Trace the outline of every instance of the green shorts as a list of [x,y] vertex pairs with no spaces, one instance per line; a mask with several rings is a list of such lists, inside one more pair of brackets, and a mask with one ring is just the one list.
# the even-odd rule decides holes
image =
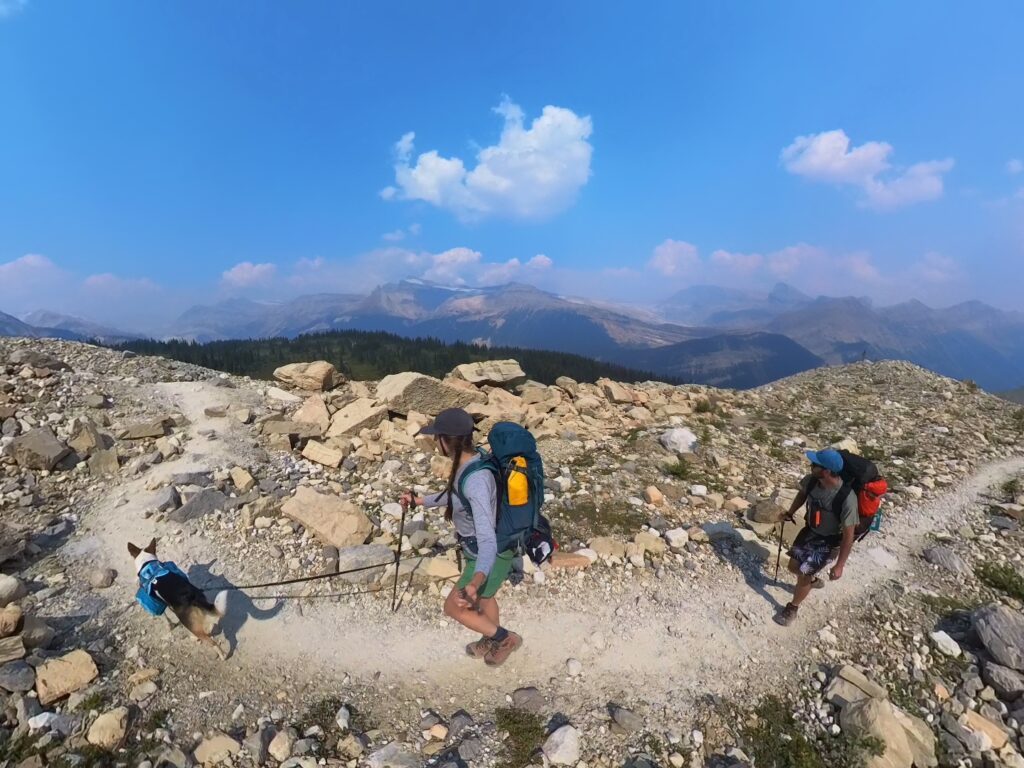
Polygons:
[[[514,560],[514,552],[509,550],[498,554],[485,582],[478,593],[479,597],[486,598],[492,598],[507,579],[512,568]],[[456,585],[456,589],[461,589],[468,585],[474,576],[476,567],[476,560],[464,556],[464,569]]]

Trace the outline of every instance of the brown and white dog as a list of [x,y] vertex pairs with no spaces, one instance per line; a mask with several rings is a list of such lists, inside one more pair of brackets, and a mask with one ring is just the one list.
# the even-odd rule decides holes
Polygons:
[[143,549],[128,542],[128,551],[134,559],[140,585],[136,598],[152,615],[161,615],[167,607],[176,615],[181,624],[189,630],[198,640],[214,648],[223,661],[229,655],[218,641],[211,636],[219,621],[226,611],[227,593],[223,591],[217,594],[212,604],[206,597],[173,562],[161,562],[156,554],[156,539],[152,539]]

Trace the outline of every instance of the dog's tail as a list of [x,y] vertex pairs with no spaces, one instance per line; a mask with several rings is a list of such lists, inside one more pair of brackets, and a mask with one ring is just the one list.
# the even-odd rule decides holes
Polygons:
[[213,603],[217,615],[222,617],[226,614],[228,599],[228,591],[221,591],[216,594]]

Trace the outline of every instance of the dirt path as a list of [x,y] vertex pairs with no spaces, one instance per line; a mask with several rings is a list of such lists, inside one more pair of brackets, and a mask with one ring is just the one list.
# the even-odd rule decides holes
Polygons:
[[[1021,458],[986,466],[954,489],[892,519],[854,552],[843,579],[810,596],[796,624],[783,629],[772,622],[776,602],[788,602],[790,587],[767,580],[759,593],[735,567],[715,576],[712,583],[672,568],[659,580],[651,569],[625,580],[621,586],[603,586],[588,575],[559,575],[549,587],[507,589],[502,593],[503,623],[524,635],[526,646],[499,670],[490,670],[462,655],[462,646],[475,637],[442,620],[439,599],[422,596],[415,600],[437,602],[437,613],[405,610],[390,615],[379,598],[286,603],[272,619],[260,620],[251,615],[237,628],[238,651],[227,665],[209,661],[197,646],[175,637],[202,687],[233,691],[252,685],[259,691],[287,679],[298,689],[315,681],[351,679],[398,701],[501,703],[514,688],[530,684],[572,697],[574,708],[601,707],[610,700],[642,699],[654,706],[680,709],[695,697],[710,693],[729,695],[766,690],[819,640],[817,633],[829,621],[853,610],[885,581],[901,578],[913,566],[927,533],[951,527],[983,490],[1024,465]],[[144,487],[152,476],[231,465],[254,449],[249,433],[225,419],[206,419],[204,407],[239,402],[242,392],[191,383],[159,386],[162,394],[192,420],[184,456],[128,483],[85,513],[82,535],[65,548],[72,554],[98,557],[124,551],[126,540],[145,541],[161,528],[140,515],[151,494]],[[136,585],[126,572],[109,595],[148,642],[166,655],[165,631],[140,611],[128,611]],[[188,535],[160,552],[183,565],[211,559],[217,551],[211,541]],[[565,662],[572,657],[582,662],[583,675],[569,680]],[[220,439],[209,441],[198,434],[203,429],[217,429]],[[238,574],[237,563],[220,563],[219,569]]]

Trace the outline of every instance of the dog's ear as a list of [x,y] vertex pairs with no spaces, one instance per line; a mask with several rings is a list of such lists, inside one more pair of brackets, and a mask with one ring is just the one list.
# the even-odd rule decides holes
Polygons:
[[130,556],[134,559],[140,554],[142,550],[137,546],[130,542],[127,545]]
[[142,550],[155,556],[156,554],[156,549],[157,539],[153,537],[148,544]]

